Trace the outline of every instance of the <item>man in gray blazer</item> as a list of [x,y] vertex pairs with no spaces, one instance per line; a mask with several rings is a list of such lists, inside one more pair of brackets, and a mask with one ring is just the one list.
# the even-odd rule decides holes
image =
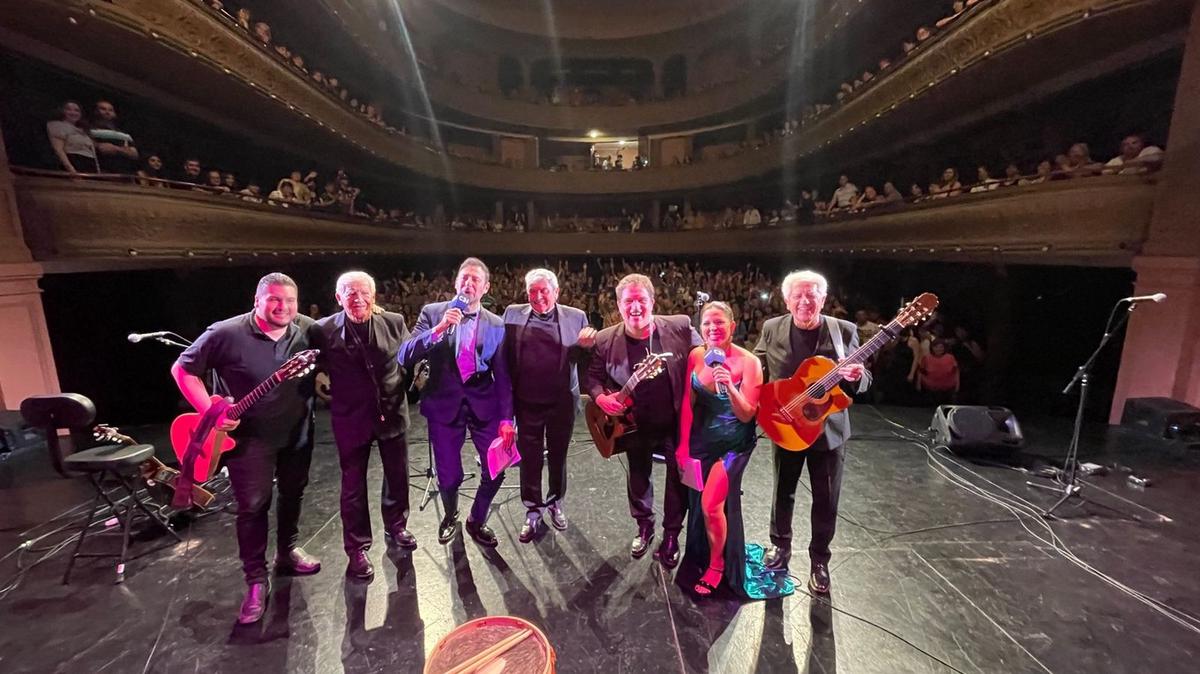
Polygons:
[[[811,518],[812,534],[809,550],[811,564],[810,587],[816,593],[828,593],[830,585],[828,569],[831,542],[834,537],[846,442],[850,436],[849,416],[847,410],[832,415],[825,421],[824,434],[806,451],[790,451],[775,445],[775,493],[771,516],[770,533],[773,545],[763,559],[769,568],[787,569],[791,554],[792,522],[796,489],[804,464],[808,463],[813,499]],[[853,323],[820,314],[825,302],[828,285],[824,277],[812,271],[794,271],[784,278],[781,289],[789,314],[768,319],[763,326],[759,342],[754,350],[766,369],[766,381],[790,378],[805,359],[819,354],[838,361],[858,347],[857,328]],[[855,387],[855,392],[864,392],[870,386],[871,374],[861,365],[847,365],[840,368],[841,377]]]
[[[549,512],[551,525],[561,531],[568,525],[563,504],[566,486],[566,458],[579,401],[578,365],[593,345],[596,332],[589,324],[585,313],[578,309],[558,304],[559,286],[557,276],[549,269],[533,269],[524,276],[529,303],[510,305],[504,312],[505,337],[503,342],[513,389],[514,410],[517,423],[521,498],[527,510],[527,517],[518,538],[523,544],[532,541],[539,531],[543,507]],[[542,500],[542,478],[545,453],[549,466],[549,494]]]

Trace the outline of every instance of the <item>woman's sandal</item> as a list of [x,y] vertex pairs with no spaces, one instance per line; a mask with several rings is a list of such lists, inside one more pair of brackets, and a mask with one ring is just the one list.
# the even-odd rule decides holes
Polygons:
[[[710,568],[697,582],[693,590],[695,594],[701,597],[709,597],[717,591],[717,587],[713,584],[705,580],[703,576],[707,576],[712,569]],[[716,583],[719,585],[723,570],[717,574],[717,579]]]

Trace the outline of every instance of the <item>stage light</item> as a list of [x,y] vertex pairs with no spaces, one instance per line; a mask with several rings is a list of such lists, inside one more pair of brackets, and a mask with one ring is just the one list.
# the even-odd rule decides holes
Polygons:
[[594,139],[600,137],[601,133],[598,129],[593,129],[588,131],[587,136]]

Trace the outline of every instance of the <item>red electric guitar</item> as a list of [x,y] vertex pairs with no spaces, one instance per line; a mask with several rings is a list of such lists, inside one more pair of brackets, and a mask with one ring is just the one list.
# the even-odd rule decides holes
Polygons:
[[[302,378],[314,369],[319,350],[309,349],[295,354],[269,377],[237,402],[230,405],[225,417],[235,421],[244,414],[260,399],[285,381],[296,378]],[[223,431],[210,430],[204,442],[201,454],[195,458],[192,475],[194,483],[203,484],[210,479],[215,471],[221,454],[235,447],[236,442]],[[171,444],[182,465],[190,443],[202,417],[197,413],[187,413],[179,416],[173,421],[170,431]],[[214,403],[223,399],[219,396],[213,396]]]
[[775,444],[792,451],[802,451],[811,446],[821,434],[827,417],[849,407],[852,401],[837,385],[842,379],[838,371],[842,365],[862,364],[886,344],[899,336],[903,329],[917,324],[926,319],[938,305],[938,297],[929,293],[923,293],[904,307],[894,319],[882,328],[880,332],[838,363],[826,357],[814,356],[803,361],[791,378],[781,379],[764,384],[761,389],[757,422]]

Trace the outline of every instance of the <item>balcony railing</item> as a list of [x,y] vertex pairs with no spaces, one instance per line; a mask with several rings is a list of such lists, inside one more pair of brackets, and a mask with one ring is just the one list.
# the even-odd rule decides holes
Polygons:
[[1154,176],[1112,176],[1054,182],[926,201],[904,207],[867,211],[849,219],[808,226],[762,227],[750,230],[644,231],[633,233],[490,233],[372,224],[363,220],[255,203],[183,189],[158,189],[101,179],[72,180],[14,167],[17,202],[27,242],[36,259],[51,271],[132,266],[171,266],[186,262],[243,263],[274,257],[383,254],[398,255],[442,254],[484,249],[493,254],[597,255],[726,254],[768,255],[819,254],[1056,264],[1127,265],[1146,237],[1156,186]]

